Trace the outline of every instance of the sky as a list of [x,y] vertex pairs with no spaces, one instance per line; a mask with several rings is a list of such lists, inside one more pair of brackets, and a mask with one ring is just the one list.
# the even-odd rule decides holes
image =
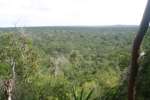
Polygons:
[[0,27],[5,27],[26,26],[93,26],[118,25],[139,25],[146,5],[147,0],[0,0]]

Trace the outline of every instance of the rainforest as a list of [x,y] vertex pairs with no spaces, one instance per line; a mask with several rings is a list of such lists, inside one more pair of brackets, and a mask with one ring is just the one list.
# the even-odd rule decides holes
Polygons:
[[[77,27],[66,26],[62,27],[27,27],[5,28],[0,28],[0,100],[5,100],[8,92],[8,85],[12,85],[10,89],[13,100],[127,100],[127,81],[128,67],[130,62],[131,52],[132,43],[138,28],[138,26],[124,26],[90,27]],[[137,94],[138,100],[148,100],[150,91],[150,78],[148,77],[150,74],[150,61],[149,63],[150,55],[150,32],[148,32],[144,39],[142,44],[141,51],[146,54],[139,59],[140,65],[140,69],[137,81]]]

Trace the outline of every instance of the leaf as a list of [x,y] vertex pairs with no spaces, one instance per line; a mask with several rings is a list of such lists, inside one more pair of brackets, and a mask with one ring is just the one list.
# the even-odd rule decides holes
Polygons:
[[94,90],[95,89],[92,89],[87,96],[85,100],[89,100]]
[[73,90],[73,94],[74,100],[78,100],[77,99],[76,93],[74,87]]
[[83,96],[84,89],[82,88],[80,95],[81,93],[80,97],[80,100],[82,100]]

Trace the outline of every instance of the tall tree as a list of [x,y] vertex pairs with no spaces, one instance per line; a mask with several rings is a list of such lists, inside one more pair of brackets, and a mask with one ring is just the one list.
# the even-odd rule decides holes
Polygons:
[[140,25],[139,30],[135,38],[133,43],[132,54],[131,63],[129,72],[128,87],[128,100],[135,100],[135,96],[136,92],[135,90],[136,86],[135,87],[136,79],[137,75],[139,66],[138,62],[139,56],[139,52],[141,43],[146,32],[147,32],[150,20],[150,0],[148,0],[146,8],[144,13],[143,18]]
[[7,75],[4,82],[5,96],[8,100],[12,100],[12,97],[14,97],[14,91],[16,87],[15,88],[16,81],[20,80],[24,80],[35,70],[38,65],[36,53],[33,51],[30,41],[24,36],[20,34],[10,33],[0,34],[0,47],[1,45],[0,52],[0,65],[2,64],[6,66],[4,67],[9,67],[8,70],[10,74]]

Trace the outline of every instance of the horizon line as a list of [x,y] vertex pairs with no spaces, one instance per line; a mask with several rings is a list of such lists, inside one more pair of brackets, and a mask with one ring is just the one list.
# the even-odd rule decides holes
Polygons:
[[118,27],[116,26],[120,27],[122,26],[123,27],[129,27],[127,26],[133,27],[137,27],[140,25],[136,25],[132,24],[134,25],[120,24],[116,24],[112,25],[45,25],[39,26],[41,25],[36,25],[22,26],[0,26],[0,28],[18,28],[25,27],[23,28],[34,27]]

